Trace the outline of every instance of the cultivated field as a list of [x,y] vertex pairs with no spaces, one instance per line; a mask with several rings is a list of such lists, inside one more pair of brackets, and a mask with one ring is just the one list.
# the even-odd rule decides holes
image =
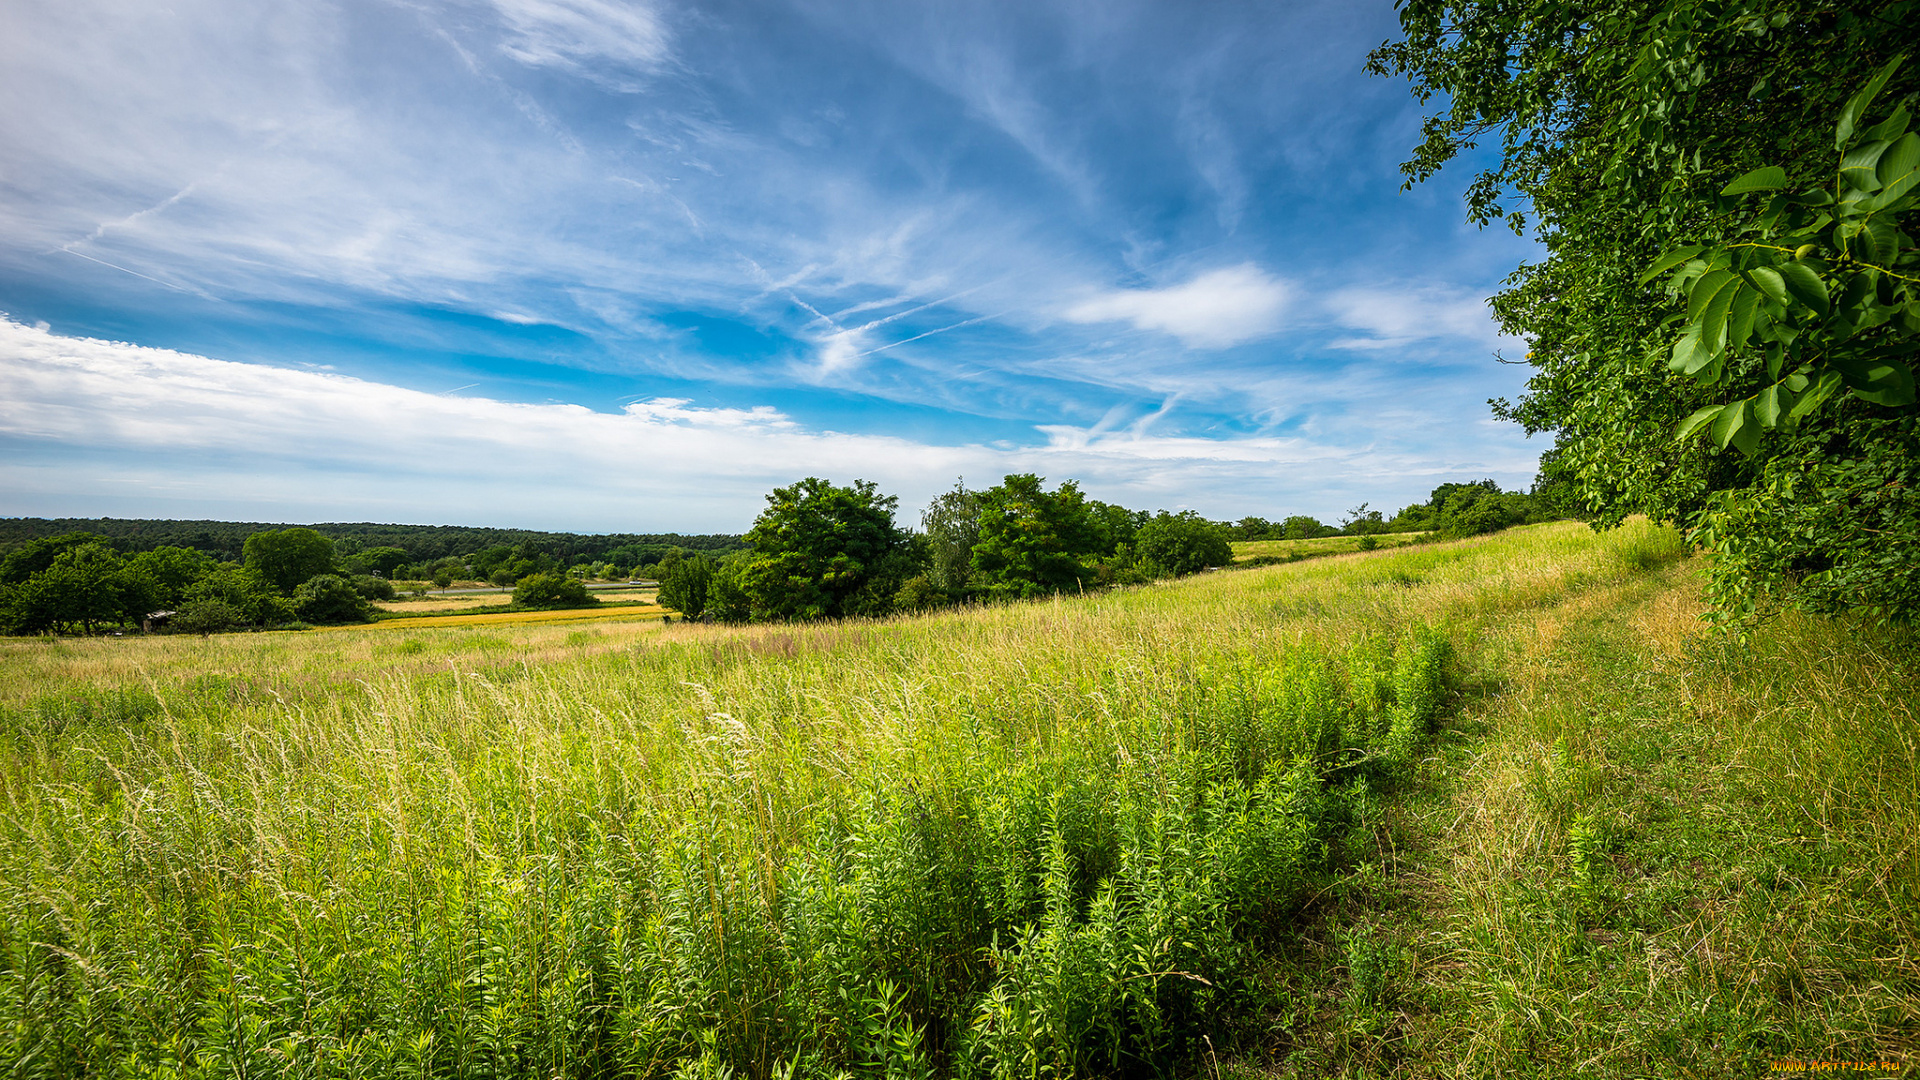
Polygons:
[[1576,524],[1207,576],[1109,594],[873,623],[739,629],[636,621],[0,644],[0,1057],[17,1076],[553,1076],[1577,1075],[1763,1075],[1770,1058],[1913,1054],[1920,1017],[1920,811],[1912,644],[1806,620],[1768,624],[1747,644],[1699,636],[1697,589],[1674,534],[1635,523],[1598,537]]

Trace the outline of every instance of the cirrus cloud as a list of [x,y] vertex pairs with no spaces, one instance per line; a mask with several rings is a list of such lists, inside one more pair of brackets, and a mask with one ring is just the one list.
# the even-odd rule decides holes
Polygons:
[[1138,329],[1168,333],[1192,348],[1224,348],[1271,334],[1280,328],[1291,294],[1291,287],[1249,263],[1206,272],[1184,283],[1157,289],[1130,289],[1108,292],[1074,305],[1065,312],[1066,319],[1077,323],[1128,322]]

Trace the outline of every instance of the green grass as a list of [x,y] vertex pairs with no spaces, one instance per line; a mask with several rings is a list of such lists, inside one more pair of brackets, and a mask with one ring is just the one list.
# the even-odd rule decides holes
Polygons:
[[[1639,524],[1602,537],[1562,524],[1452,544],[1189,579],[1110,594],[880,622],[795,627],[547,626],[0,643],[0,1057],[17,1076],[920,1076],[1148,1075],[1212,1070],[1491,1075],[1534,1060],[1541,1075],[1573,1075],[1542,1002],[1571,981],[1564,947],[1507,970],[1546,940],[1482,899],[1527,877],[1474,856],[1475,813],[1556,727],[1526,711],[1561,679],[1604,666],[1568,642],[1619,640],[1619,655],[1664,663],[1605,621],[1688,589],[1674,536]],[[1493,807],[1521,828],[1502,842],[1555,882],[1576,850],[1589,898],[1542,894],[1611,911],[1614,864],[1637,834],[1605,809],[1514,797]],[[1871,751],[1888,765],[1845,803],[1879,792],[1878,817],[1834,842],[1912,853],[1898,738]],[[1868,1007],[1832,1004],[1803,1030],[1859,1031],[1852,1048],[1891,1048]],[[1908,885],[1879,871],[1849,878],[1849,927]],[[1831,1002],[1870,999],[1858,965],[1822,977]],[[1804,796],[1870,754],[1854,748],[1797,781]],[[1569,739],[1564,768],[1595,769],[1585,743]],[[1873,955],[1912,956],[1897,924]],[[1699,699],[1738,695],[1709,681]]]
[[[1232,541],[1235,563],[1261,558],[1292,560],[1369,550],[1363,547],[1364,538],[1359,536],[1334,536],[1295,540]],[[1372,537],[1377,548],[1383,549],[1421,542],[1432,534],[1424,532],[1379,534]]]

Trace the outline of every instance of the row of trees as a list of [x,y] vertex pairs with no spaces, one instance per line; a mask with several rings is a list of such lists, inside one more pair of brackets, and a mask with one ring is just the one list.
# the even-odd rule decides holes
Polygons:
[[118,627],[146,627],[158,619],[171,629],[203,633],[248,627],[366,621],[372,616],[367,594],[393,596],[390,583],[378,578],[351,579],[338,571],[331,542],[307,529],[257,533],[245,542],[245,563],[221,562],[195,549],[167,545],[125,556],[99,535],[78,533],[29,541],[0,560],[0,630],[9,633],[93,633]]
[[1049,491],[1039,476],[1019,473],[988,489],[972,491],[962,483],[936,499],[923,515],[921,533],[896,527],[897,500],[863,480],[845,488],[814,477],[774,491],[746,537],[751,549],[722,559],[693,555],[673,559],[660,567],[661,602],[694,617],[708,616],[730,621],[793,620],[888,614],[975,600],[1013,599],[1151,580],[1226,564],[1233,557],[1227,528],[1190,512],[1150,514],[1088,499],[1071,480]]
[[[587,534],[450,526],[399,525],[372,523],[324,523],[304,526],[333,541],[337,554],[356,573],[376,573],[389,578],[431,579],[432,574],[420,571],[451,561],[455,567],[465,566],[478,552],[506,550],[517,558],[540,552],[562,568],[605,563],[629,568],[658,562],[670,548],[722,554],[745,546],[737,534]],[[202,520],[0,518],[0,553],[34,540],[80,533],[96,535],[126,555],[165,546],[196,549],[220,561],[242,562],[245,539],[259,532],[283,531],[293,525]],[[383,566],[377,559],[365,559],[372,552],[399,552],[398,558]]]
[[1436,488],[1425,502],[1408,505],[1390,519],[1364,503],[1350,511],[1339,526],[1328,525],[1308,515],[1294,515],[1275,522],[1250,515],[1226,526],[1235,540],[1299,540],[1346,535],[1361,536],[1416,532],[1437,532],[1449,538],[1477,535],[1514,525],[1573,516],[1555,491],[1537,489],[1532,492],[1503,492],[1495,481],[1488,479],[1466,483],[1445,483]]
[[[677,553],[659,565],[660,603],[691,616],[733,621],[775,621],[882,615],[965,602],[1019,599],[1176,577],[1231,562],[1234,533],[1273,536],[1271,524],[1252,518],[1233,525],[1208,521],[1197,514],[1137,511],[1087,498],[1072,480],[1050,490],[1036,474],[1015,474],[982,491],[959,484],[931,502],[916,534],[895,526],[896,499],[863,480],[844,488],[814,477],[775,491],[745,537],[751,548],[725,557]],[[1426,502],[1405,508],[1391,522],[1362,505],[1339,531],[1307,518],[1287,518],[1278,533],[1284,538],[1426,530],[1450,537],[1474,535],[1554,516],[1550,500],[1535,494],[1502,491],[1493,480],[1440,485]]]

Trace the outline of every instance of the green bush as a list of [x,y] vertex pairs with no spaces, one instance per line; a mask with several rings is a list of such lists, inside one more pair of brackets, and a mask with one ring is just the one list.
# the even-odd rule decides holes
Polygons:
[[391,581],[375,575],[355,575],[350,582],[355,591],[365,599],[372,600],[392,601],[397,598],[397,593]]
[[206,597],[185,603],[167,623],[166,629],[172,632],[204,635],[241,629],[248,624],[243,612],[218,597]]
[[293,605],[294,614],[303,621],[318,625],[328,625],[367,622],[372,620],[372,608],[346,579],[336,575],[324,574],[313,577],[301,584],[294,592]]
[[1163,511],[1139,528],[1134,541],[1134,550],[1140,558],[1156,565],[1175,576],[1190,574],[1210,567],[1226,565],[1232,561],[1231,543],[1226,528],[1189,511],[1176,515]]
[[545,609],[575,608],[590,606],[598,603],[588,592],[583,582],[557,572],[532,574],[519,581],[512,595],[514,604],[521,607]]

